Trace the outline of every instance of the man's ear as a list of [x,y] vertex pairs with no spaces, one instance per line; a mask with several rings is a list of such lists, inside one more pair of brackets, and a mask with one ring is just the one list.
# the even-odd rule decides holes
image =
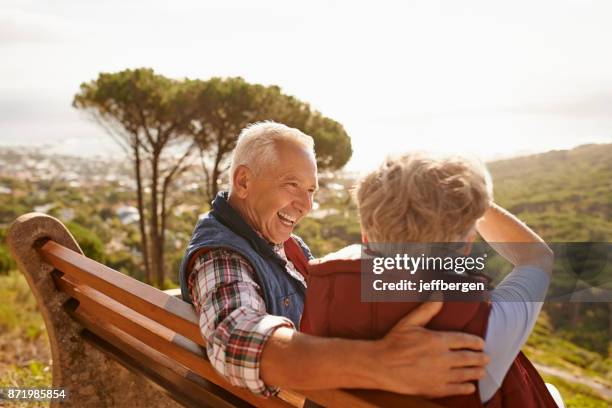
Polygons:
[[249,168],[243,165],[239,165],[236,169],[234,173],[233,178],[232,192],[238,197],[242,199],[246,198],[251,182],[252,174]]

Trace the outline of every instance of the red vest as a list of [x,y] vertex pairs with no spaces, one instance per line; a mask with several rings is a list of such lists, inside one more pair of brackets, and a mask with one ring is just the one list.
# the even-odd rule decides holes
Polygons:
[[[301,322],[301,331],[318,336],[363,339],[377,339],[383,337],[401,318],[420,304],[416,302],[361,302],[360,276],[361,264],[360,259],[334,259],[325,261],[317,260],[311,261],[308,267],[308,287],[306,293],[305,306]],[[487,408],[536,408],[540,407],[553,408],[557,407],[544,382],[533,366],[523,354],[519,353],[509,370],[500,388],[486,405]],[[435,330],[452,330],[470,333],[484,338],[491,306],[489,302],[448,302],[426,327]],[[484,407],[480,400],[479,394],[476,392],[470,395],[441,398],[432,400],[442,406],[458,408]]]

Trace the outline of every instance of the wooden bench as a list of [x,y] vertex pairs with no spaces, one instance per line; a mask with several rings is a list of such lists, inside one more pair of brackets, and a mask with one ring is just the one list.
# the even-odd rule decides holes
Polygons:
[[[60,405],[68,407],[171,407],[179,406],[218,407],[301,407],[305,405],[339,407],[438,407],[427,400],[379,391],[353,390],[330,390],[295,392],[283,389],[277,397],[263,399],[242,388],[234,387],[213,369],[202,349],[206,345],[199,331],[198,319],[192,307],[174,294],[162,291],[116,271],[84,256],[75,240],[60,221],[45,214],[31,213],[20,217],[12,224],[7,237],[8,244],[36,299],[47,328],[53,361],[52,370],[53,386],[67,389],[70,397]],[[56,401],[51,406],[60,406]]]

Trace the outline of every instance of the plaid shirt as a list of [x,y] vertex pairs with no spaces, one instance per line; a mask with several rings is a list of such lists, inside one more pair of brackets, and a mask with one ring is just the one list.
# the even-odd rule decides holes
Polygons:
[[[188,285],[199,319],[200,330],[207,343],[206,352],[213,367],[233,385],[247,388],[253,392],[265,396],[275,395],[277,389],[264,384],[260,377],[260,358],[266,341],[277,328],[282,327],[296,328],[292,322],[284,317],[267,314],[261,287],[256,282],[256,274],[249,262],[240,254],[229,249],[218,248],[203,253],[196,260],[189,276]],[[307,286],[303,276],[296,270],[292,263],[287,261],[287,272]],[[281,257],[287,260],[282,244],[273,248]]]

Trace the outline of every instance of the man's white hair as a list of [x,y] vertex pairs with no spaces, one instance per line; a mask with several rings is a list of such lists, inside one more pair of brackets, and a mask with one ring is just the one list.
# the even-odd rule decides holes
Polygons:
[[233,153],[231,164],[229,171],[230,177],[230,184],[232,187],[235,172],[238,167],[242,165],[246,166],[257,175],[261,174],[268,166],[273,165],[278,161],[277,148],[280,143],[291,143],[302,148],[311,155],[315,161],[314,145],[314,141],[312,137],[303,133],[298,129],[289,127],[283,124],[271,121],[264,121],[248,125],[241,132],[238,138],[236,146]]

